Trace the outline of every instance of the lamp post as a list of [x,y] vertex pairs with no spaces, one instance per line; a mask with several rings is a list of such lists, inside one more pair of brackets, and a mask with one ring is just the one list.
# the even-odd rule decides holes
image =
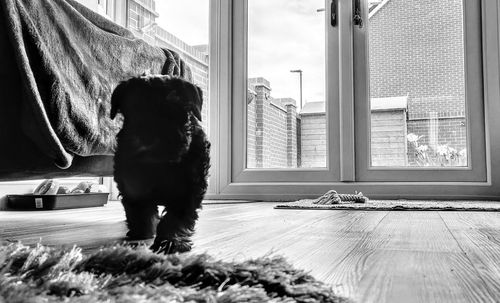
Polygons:
[[302,103],[302,75],[303,71],[300,69],[296,69],[298,70],[290,70],[291,73],[299,73],[300,89],[300,109],[301,111],[303,106]]

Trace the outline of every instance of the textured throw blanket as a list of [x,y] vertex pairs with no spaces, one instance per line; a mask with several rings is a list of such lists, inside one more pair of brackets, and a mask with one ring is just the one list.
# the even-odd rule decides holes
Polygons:
[[75,158],[113,154],[116,134],[121,126],[119,121],[109,119],[111,93],[118,82],[141,74],[146,71],[179,76],[191,81],[190,70],[175,52],[151,46],[143,41],[135,38],[132,33],[72,0],[0,0],[0,85],[0,180],[11,171],[22,169],[41,171],[39,165],[56,164],[43,168],[48,172],[69,168]]

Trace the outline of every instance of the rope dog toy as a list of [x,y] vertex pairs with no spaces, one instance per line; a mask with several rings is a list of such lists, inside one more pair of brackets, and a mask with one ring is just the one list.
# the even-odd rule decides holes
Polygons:
[[335,191],[335,190],[331,190],[326,193],[313,201],[313,204],[329,205],[330,204],[338,204],[346,202],[362,203],[366,203],[369,199],[360,192],[356,192],[355,194],[340,194]]

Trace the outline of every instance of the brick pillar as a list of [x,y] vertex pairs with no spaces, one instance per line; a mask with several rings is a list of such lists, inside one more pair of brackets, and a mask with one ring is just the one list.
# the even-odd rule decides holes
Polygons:
[[301,139],[302,134],[301,130],[302,128],[300,115],[297,115],[296,118],[296,126],[297,130],[296,134],[297,148],[297,167],[302,167],[302,137]]
[[261,168],[265,166],[264,159],[264,144],[265,126],[264,119],[265,103],[270,97],[270,90],[271,92],[269,81],[261,77],[257,78],[252,78],[248,80],[249,87],[252,87],[255,92],[255,97],[253,102],[255,102],[255,160],[256,168]]
[[293,104],[286,104],[287,118],[286,117],[287,139],[287,167],[297,167],[298,164],[297,159],[297,115],[296,106]]
[[438,148],[439,140],[439,127],[438,112],[432,111],[429,114],[428,130],[429,146],[434,149]]

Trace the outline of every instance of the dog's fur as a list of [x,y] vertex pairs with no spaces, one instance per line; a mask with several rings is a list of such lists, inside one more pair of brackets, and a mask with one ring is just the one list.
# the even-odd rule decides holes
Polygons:
[[[191,238],[198,216],[197,211],[207,190],[207,178],[209,166],[209,153],[210,145],[200,124],[201,119],[202,95],[200,88],[179,78],[157,75],[149,75],[133,78],[119,84],[112,96],[111,119],[121,112],[124,118],[123,126],[117,137],[117,147],[114,160],[114,178],[121,194],[129,231],[127,235],[130,240],[138,240],[152,238],[156,232],[156,237],[151,249],[158,252],[171,253],[191,250]],[[158,214],[157,205],[164,205],[165,209],[161,217]]]

